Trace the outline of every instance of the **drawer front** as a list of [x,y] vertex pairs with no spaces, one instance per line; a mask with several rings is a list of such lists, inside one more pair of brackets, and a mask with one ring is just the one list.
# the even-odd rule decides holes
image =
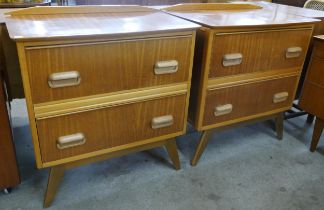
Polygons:
[[323,41],[319,40],[316,40],[315,38],[313,45],[314,46],[313,49],[313,57],[316,57],[324,59],[324,45]]
[[225,34],[219,35],[215,34],[212,47],[209,78],[251,73],[259,71],[282,69],[302,66],[306,55],[312,30],[303,29],[301,30],[269,31],[263,32],[255,32],[241,33]]
[[306,81],[303,86],[302,94],[301,95],[300,100],[300,104],[301,108],[302,108],[309,113],[314,115],[321,119],[324,119],[324,87],[321,87],[310,83]]
[[183,131],[185,112],[186,95],[180,96],[170,97],[161,99],[119,106],[92,111],[85,112],[58,117],[50,118],[37,121],[37,125],[40,148],[43,162],[48,162],[105,149],[111,148],[136,142],[152,138]]
[[324,88],[324,68],[323,70],[324,62],[324,58],[322,59],[315,57],[313,57],[310,63],[309,68],[307,72],[307,76],[306,78],[307,82],[313,83],[318,85]]
[[188,80],[191,55],[191,50],[192,38],[190,36],[159,39],[135,40],[85,44],[76,44],[72,46],[68,46],[32,48],[26,49],[26,53],[33,103],[39,103],[112,92],[152,86],[183,82]]
[[261,113],[290,106],[294,98],[296,85],[298,81],[298,77],[296,76],[279,79],[271,80],[236,86],[208,91],[206,99],[205,109],[203,122],[203,126],[207,126],[212,124],[221,123],[227,121]]

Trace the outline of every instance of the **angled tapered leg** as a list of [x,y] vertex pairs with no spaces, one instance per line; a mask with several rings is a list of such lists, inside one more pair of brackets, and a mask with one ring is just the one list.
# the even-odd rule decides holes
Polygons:
[[283,128],[284,119],[284,115],[285,114],[281,113],[280,114],[279,113],[275,119],[275,125],[277,134],[277,138],[280,140],[284,139],[283,138],[283,132],[284,126]]
[[64,175],[64,167],[61,166],[51,167],[49,175],[47,188],[44,201],[44,208],[45,208],[49,207],[52,203],[55,197],[57,190]]
[[194,156],[191,161],[191,165],[193,166],[197,165],[198,162],[205,148],[206,147],[212,133],[212,131],[210,130],[206,130],[208,131],[203,131],[201,138],[197,146]]
[[312,139],[310,150],[312,152],[314,152],[316,149],[322,133],[324,126],[324,120],[322,120],[318,118],[316,118],[313,134]]
[[166,149],[173,164],[176,170],[179,170],[181,168],[180,163],[179,157],[177,149],[177,147],[175,139],[170,139],[172,140],[168,140],[165,145]]
[[309,124],[312,124],[314,120],[315,116],[311,114],[308,114],[306,122]]

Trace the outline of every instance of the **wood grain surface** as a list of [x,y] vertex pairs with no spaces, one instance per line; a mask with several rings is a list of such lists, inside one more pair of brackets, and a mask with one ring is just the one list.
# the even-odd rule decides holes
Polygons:
[[[108,12],[101,11],[97,12],[94,6],[84,6],[86,7],[74,7],[70,10],[76,10],[71,13],[69,8],[57,8],[47,7],[43,9],[48,13],[61,13],[59,14],[42,14],[42,10],[38,8],[37,11],[38,15],[27,14],[23,15],[19,14],[10,16],[6,18],[6,24],[11,38],[17,40],[42,40],[83,37],[107,37],[115,35],[128,35],[132,34],[168,32],[185,30],[198,28],[200,26],[193,23],[182,19],[171,16],[157,10],[145,9],[149,11],[138,11],[138,7],[134,7],[134,13],[131,6],[126,9],[123,7],[113,7],[112,11]],[[94,13],[85,13],[87,10],[87,8]],[[25,14],[26,12],[33,9],[25,9]],[[101,10],[103,10],[101,6],[96,6]]]
[[[301,68],[303,65],[310,41],[312,33],[312,29],[296,29],[294,30],[284,30],[262,31],[250,31],[246,33],[214,34],[214,36],[210,67],[209,77],[218,77],[256,72],[261,71],[282,69],[298,67]],[[223,66],[222,60],[226,54],[231,54],[234,53],[241,53],[243,57],[241,64],[232,66]],[[286,50],[292,47],[300,47],[302,51],[299,57],[293,58],[286,58]]]
[[[103,43],[79,44],[62,47],[57,46],[38,49],[31,49],[26,51],[29,75],[30,75],[30,87],[32,91],[32,96],[34,104],[45,102],[79,97],[125,90],[183,82],[188,81],[190,63],[192,39],[190,35],[186,37],[176,37],[135,40],[127,40]],[[48,79],[51,74],[66,71],[79,71],[81,78],[81,83],[77,86],[58,88],[50,88],[48,84]],[[154,66],[157,61],[177,60],[179,65],[177,73],[158,75],[154,74]]]
[[305,81],[303,87],[300,100],[300,105],[303,109],[321,119],[324,119],[324,73],[323,69],[324,61],[324,41],[318,37],[314,43],[314,49],[313,53],[308,69]]
[[[176,16],[186,19],[210,28],[229,28],[233,27],[238,28],[256,26],[277,26],[291,24],[302,24],[309,23],[318,22],[319,20],[303,17],[305,16],[297,16],[296,14],[288,13],[283,10],[280,10],[279,7],[272,5],[270,9],[264,9],[260,3],[261,8],[247,9],[242,3],[242,8],[233,3],[232,5],[233,9],[228,8],[224,10],[222,5],[219,7],[222,9],[217,9],[217,5],[212,9],[201,9],[199,5],[195,4],[192,4],[191,8],[187,5],[183,6],[187,8],[183,11],[179,11],[180,6],[176,6],[173,12],[172,6],[164,8],[165,11]],[[251,1],[250,5],[255,5],[259,6],[259,4],[255,4]],[[208,3],[203,6],[208,8]]]
[[[298,76],[294,76],[285,78],[265,81],[261,81],[249,84],[224,88],[208,91],[206,100],[203,124],[205,126],[226,121],[243,117],[251,115],[255,115],[260,113],[278,109],[291,106],[293,100],[295,95],[295,91],[296,85],[298,81]],[[233,108],[232,112],[228,114],[220,116],[214,116],[215,107],[220,105],[224,105],[226,104],[232,104]],[[274,103],[273,100],[274,95],[282,92],[289,92],[288,100],[278,103]]]
[[130,5],[170,5],[182,3],[198,3],[207,2],[207,0],[77,0],[74,2],[78,5],[116,5],[114,4],[121,5],[125,5],[123,4]]
[[[40,145],[42,156],[43,163],[99,150],[142,141],[148,139],[169,134],[183,131],[185,111],[186,94],[181,96],[172,97],[139,103],[120,106],[93,111],[42,120],[37,121],[37,125]],[[58,137],[74,134],[81,132],[86,136],[86,143],[83,145],[61,150],[58,149],[56,145]],[[172,115],[174,119],[173,125],[164,128],[156,129],[151,129],[151,122],[154,117],[164,116],[165,115]]]

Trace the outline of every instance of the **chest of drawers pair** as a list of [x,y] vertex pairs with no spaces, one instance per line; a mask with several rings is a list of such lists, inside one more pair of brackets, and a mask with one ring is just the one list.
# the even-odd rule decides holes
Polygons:
[[10,38],[16,41],[28,110],[37,164],[38,168],[51,167],[47,190],[44,203],[45,208],[51,204],[60,181],[64,174],[64,170],[88,163],[165,145],[171,159],[176,169],[180,168],[176,145],[173,137],[185,134],[190,96],[189,119],[197,130],[204,132],[192,163],[196,164],[207,142],[211,129],[262,118],[276,118],[279,135],[282,135],[282,112],[290,108],[296,90],[297,84],[312,33],[314,20],[268,11],[252,4],[189,4],[164,8],[164,12],[145,7],[131,6],[104,6],[32,8],[11,12],[7,20],[7,26]]

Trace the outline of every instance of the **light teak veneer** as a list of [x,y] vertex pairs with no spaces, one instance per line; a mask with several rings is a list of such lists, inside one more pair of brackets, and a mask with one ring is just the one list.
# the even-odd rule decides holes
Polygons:
[[301,71],[307,52],[313,30],[314,24],[317,20],[304,18],[281,12],[276,9],[271,10],[263,8],[257,4],[187,4],[163,8],[165,12],[203,25],[197,34],[189,114],[189,119],[197,130],[203,132],[191,164],[196,165],[202,154],[207,144],[213,129],[217,129],[271,118],[275,119],[278,138],[282,139],[283,129],[283,119],[282,112],[290,108],[294,99]]
[[16,41],[28,110],[38,168],[51,167],[44,206],[49,206],[52,202],[65,169],[134,152],[161,146],[165,146],[176,169],[181,168],[174,138],[185,133],[189,102],[189,95],[195,39],[195,30],[200,26],[153,9],[136,6],[86,6],[84,7],[69,7],[33,8],[11,12],[6,22],[10,37]]

